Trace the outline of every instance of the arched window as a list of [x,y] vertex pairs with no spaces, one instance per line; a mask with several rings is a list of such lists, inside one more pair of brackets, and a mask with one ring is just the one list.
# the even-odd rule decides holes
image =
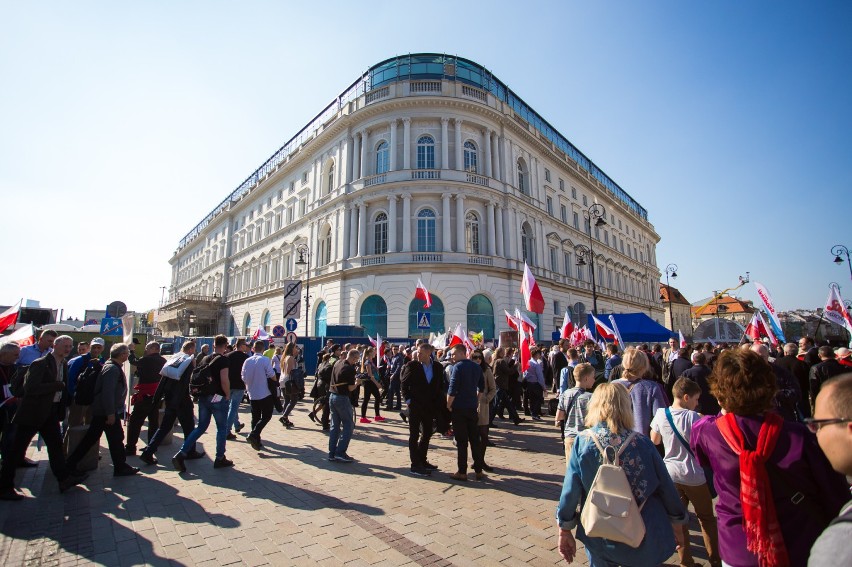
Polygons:
[[[420,299],[413,299],[409,305],[409,318],[408,336],[415,338],[428,338],[430,332],[438,334],[445,332],[445,322],[444,307],[441,299],[433,293],[430,293],[432,304],[430,308],[426,310],[424,301]],[[425,323],[423,315],[428,312],[429,314],[427,317],[430,322],[429,328],[418,327],[418,323]]]
[[327,333],[327,307],[325,301],[320,301],[317,305],[315,315],[314,336],[321,337],[325,337]]
[[319,248],[319,266],[323,266],[328,265],[331,261],[332,237],[331,232],[331,228],[327,223],[322,229],[320,233]]
[[389,146],[386,141],[382,141],[376,148],[376,174],[381,174],[389,171]]
[[525,162],[520,158],[517,163],[518,187],[519,191],[524,194],[530,194],[529,180],[526,168]]
[[481,253],[480,248],[480,241],[479,232],[480,224],[479,219],[476,213],[470,210],[465,217],[465,225],[466,249],[469,254],[479,255]]
[[250,313],[246,313],[244,317],[243,328],[244,333],[243,334],[247,336],[252,334],[251,327],[252,321]]
[[521,236],[522,252],[523,260],[530,265],[535,265],[535,256],[534,252],[535,242],[532,229],[528,223],[522,224]]
[[477,173],[478,169],[477,149],[473,142],[468,140],[464,144],[464,171],[473,173]]
[[417,145],[417,169],[435,169],[435,160],[434,156],[435,146],[433,138],[431,136],[425,135],[418,138]]
[[483,331],[483,340],[493,339],[495,337],[494,318],[494,312],[492,303],[485,295],[477,294],[470,299],[467,305],[467,329],[471,332]]
[[262,325],[265,331],[271,332],[271,313],[269,310],[265,310],[262,316]]
[[375,337],[377,333],[383,337],[387,337],[387,306],[385,301],[380,295],[370,295],[362,304],[360,310],[360,324],[364,329],[366,334]]
[[321,182],[322,184],[322,189],[321,193],[323,196],[329,194],[335,187],[335,163],[333,159],[329,159],[324,166],[323,170],[324,174]]
[[436,249],[436,217],[435,212],[427,208],[422,210],[418,213],[417,226],[417,250],[420,252],[434,252]]
[[388,217],[383,211],[376,216],[374,223],[374,248],[373,253],[379,255],[387,253],[388,247]]

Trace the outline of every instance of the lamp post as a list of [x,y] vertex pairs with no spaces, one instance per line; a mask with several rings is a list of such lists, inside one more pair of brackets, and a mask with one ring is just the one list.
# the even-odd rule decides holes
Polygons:
[[306,243],[301,243],[296,247],[296,251],[299,255],[298,259],[294,264],[298,266],[304,266],[306,271],[305,302],[305,338],[309,337],[309,308],[310,296],[309,292],[310,280],[310,267],[311,253],[310,248]]
[[847,263],[849,267],[850,273],[850,278],[852,278],[852,261],[850,261],[850,250],[846,246],[842,245],[836,245],[831,248],[831,254],[835,255],[834,262],[839,265],[843,263],[843,259],[841,258],[841,254],[845,254]]
[[591,272],[591,278],[593,298],[593,310],[597,316],[596,276],[595,271],[592,232],[592,222],[593,218],[595,227],[600,227],[606,225],[605,216],[605,209],[603,205],[595,203],[589,206],[587,210],[583,212],[584,218],[588,223],[589,248],[581,245],[576,248],[578,257],[577,265],[582,266],[586,264],[583,256],[587,257]]
[[670,321],[671,331],[674,331],[673,315],[672,304],[672,294],[671,289],[669,283],[669,276],[673,279],[677,279],[677,274],[676,272],[678,268],[676,264],[668,264],[665,270],[666,278],[666,287],[667,293],[670,312]]

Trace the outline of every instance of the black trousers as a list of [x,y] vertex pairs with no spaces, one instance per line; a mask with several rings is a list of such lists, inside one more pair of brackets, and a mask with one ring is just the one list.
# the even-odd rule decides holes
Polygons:
[[[185,438],[190,434],[195,427],[195,422],[192,399],[187,396],[179,400],[176,405],[170,404],[166,406],[163,416],[163,420],[144,451],[148,453],[154,453],[166,435],[170,432],[176,420],[180,423]],[[195,445],[187,451],[191,452],[195,450]]]
[[99,443],[101,437],[105,432],[114,469],[118,471],[126,467],[126,458],[124,444],[124,432],[120,418],[117,414],[112,425],[107,425],[107,416],[92,416],[92,420],[87,431],[67,460],[68,469],[74,469],[78,463],[95,444]]
[[425,465],[427,461],[427,455],[429,444],[433,431],[434,414],[427,412],[419,411],[415,408],[411,408],[408,419],[409,431],[409,449],[411,464],[412,467],[421,467]]
[[271,395],[258,400],[251,400],[252,419],[251,424],[252,429],[249,437],[259,440],[261,440],[261,432],[271,419],[273,414],[274,404],[276,398]]
[[150,442],[159,427],[159,407],[155,406],[153,396],[145,396],[134,404],[128,422],[126,447],[135,449],[141,433],[141,428],[147,417],[148,423],[148,430],[147,441]]
[[533,416],[539,417],[541,413],[541,406],[544,400],[543,391],[539,383],[527,383],[525,393],[525,406],[528,404],[530,411]]
[[379,389],[371,379],[363,383],[364,393],[361,409],[361,416],[362,418],[366,417],[367,409],[368,409],[371,396],[373,397],[375,415],[380,417],[381,399],[381,395]]
[[514,422],[518,422],[519,416],[512,400],[507,390],[498,389],[496,399],[496,403],[492,405],[491,417],[490,421],[493,422],[494,416],[498,413],[502,415],[504,410],[508,411],[509,417]]
[[454,434],[457,444],[457,472],[467,474],[467,453],[469,444],[473,460],[473,468],[477,473],[482,472],[482,457],[480,438],[478,427],[478,414],[477,409],[452,409],[452,422]]
[[36,434],[40,434],[45,444],[48,454],[51,471],[57,480],[61,481],[68,477],[67,467],[65,460],[59,421],[50,419],[38,427],[18,425],[8,454],[4,455],[0,469],[0,490],[6,490],[14,488],[15,469],[20,461],[25,457],[27,448]]

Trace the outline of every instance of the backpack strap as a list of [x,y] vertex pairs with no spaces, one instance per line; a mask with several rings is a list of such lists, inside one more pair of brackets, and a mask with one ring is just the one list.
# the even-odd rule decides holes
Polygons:
[[619,460],[621,453],[625,450],[627,446],[637,434],[636,432],[632,431],[624,441],[619,448],[616,454],[615,465],[620,467]]
[[672,430],[677,439],[681,442],[686,449],[690,455],[694,457],[694,454],[689,444],[682,435],[677,428],[674,422],[670,409],[666,406],[665,412],[667,419]]
[[[599,450],[606,464],[612,464],[615,466],[620,466],[619,461],[619,457],[629,443],[638,434],[635,432],[631,432],[618,449],[616,452],[615,447],[609,446],[605,449],[601,444],[595,434],[590,430],[585,430],[579,434],[589,436],[595,444]],[[606,449],[612,449],[615,454],[612,460],[609,459]]]

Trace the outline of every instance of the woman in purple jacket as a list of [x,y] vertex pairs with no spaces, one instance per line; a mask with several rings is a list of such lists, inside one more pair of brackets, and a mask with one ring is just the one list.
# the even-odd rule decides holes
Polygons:
[[718,499],[716,506],[720,554],[725,564],[736,567],[777,567],[806,565],[810,548],[821,532],[840,509],[847,497],[844,479],[833,470],[817,444],[815,437],[804,425],[784,420],[771,410],[777,387],[773,370],[758,354],[749,351],[729,350],[722,353],[715,364],[710,380],[712,392],[722,408],[720,416],[706,416],[692,427],[691,444],[701,466],[712,466]]

